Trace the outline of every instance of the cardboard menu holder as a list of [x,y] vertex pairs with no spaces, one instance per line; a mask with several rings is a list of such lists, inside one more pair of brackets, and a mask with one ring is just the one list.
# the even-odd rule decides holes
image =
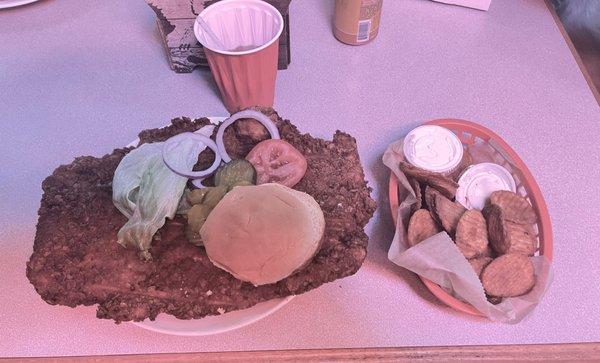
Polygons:
[[[194,34],[194,23],[197,16],[204,8],[220,0],[145,0],[158,16],[158,26],[171,68],[178,73],[188,73],[198,66],[208,68],[208,63],[202,46],[197,40]],[[279,41],[278,69],[286,69],[291,60],[289,29],[289,17],[288,13],[291,0],[264,0],[277,8],[284,18],[284,29]]]

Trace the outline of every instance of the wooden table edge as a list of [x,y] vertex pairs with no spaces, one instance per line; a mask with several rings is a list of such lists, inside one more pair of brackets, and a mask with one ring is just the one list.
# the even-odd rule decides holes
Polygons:
[[18,358],[8,358],[0,361],[41,362],[145,362],[153,363],[198,361],[209,362],[246,362],[250,361],[271,362],[289,362],[293,361],[316,362],[348,362],[352,361],[371,362],[382,362],[412,360],[431,361],[465,360],[492,361],[514,360],[523,361],[600,361],[600,343],[574,343],[570,344],[503,345],[469,346],[424,347],[341,349],[295,350],[227,352],[188,353],[173,353],[118,355],[60,357]]
[[588,85],[598,104],[600,105],[600,91],[596,87],[589,73],[582,60],[571,39],[561,21],[555,9],[550,0],[545,0],[545,3],[555,22],[555,23],[563,37],[582,73]]

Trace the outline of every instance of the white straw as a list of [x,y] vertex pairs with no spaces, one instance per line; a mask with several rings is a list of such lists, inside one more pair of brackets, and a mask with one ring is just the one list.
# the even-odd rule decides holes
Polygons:
[[219,48],[222,50],[226,51],[228,50],[221,41],[212,30],[208,24],[203,20],[201,16],[198,16],[196,20],[200,25],[203,30],[213,41],[217,46]]

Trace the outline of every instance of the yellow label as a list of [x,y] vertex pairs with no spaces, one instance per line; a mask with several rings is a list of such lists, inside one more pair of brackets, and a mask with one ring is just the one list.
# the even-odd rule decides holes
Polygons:
[[[377,32],[380,20],[381,8],[383,0],[336,0],[334,14],[334,29],[338,38],[344,42],[352,44],[358,44],[370,40]],[[344,39],[340,39],[340,34],[342,35]]]

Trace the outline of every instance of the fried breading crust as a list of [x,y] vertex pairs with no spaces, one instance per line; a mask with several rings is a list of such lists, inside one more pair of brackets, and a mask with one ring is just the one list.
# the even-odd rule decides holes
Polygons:
[[436,218],[441,224],[444,229],[453,237],[455,234],[458,223],[463,214],[467,211],[461,204],[452,201],[447,198],[441,194],[437,194],[435,198],[434,206],[434,210]]
[[510,191],[500,190],[492,193],[489,199],[489,204],[495,205],[499,206],[502,210],[504,218],[513,222],[521,224],[534,224],[537,218],[534,210],[530,203],[523,197]]
[[[155,237],[150,251],[154,261],[144,262],[138,256],[138,250],[124,248],[116,243],[117,232],[127,219],[113,206],[111,184],[114,171],[120,161],[131,149],[118,149],[100,158],[88,156],[78,157],[72,164],[60,166],[42,183],[43,193],[33,251],[27,266],[27,276],[43,299],[48,303],[70,306],[98,304],[97,317],[122,321],[152,319],[162,312],[184,319],[197,318],[250,307],[262,301],[306,292],[323,284],[355,273],[366,257],[368,238],[363,229],[375,210],[360,162],[354,137],[338,131],[330,142],[301,133],[288,121],[282,120],[272,109],[264,110],[277,124],[282,138],[301,151],[309,163],[306,175],[295,188],[312,195],[322,208],[326,219],[326,229],[321,249],[306,267],[278,283],[257,287],[236,279],[210,262],[203,248],[192,246],[184,236],[184,220],[178,217],[166,223]],[[196,130],[210,122],[205,118],[196,120],[174,119],[170,127],[143,131],[140,135],[141,143],[160,141],[178,133]],[[234,127],[226,129],[225,142],[232,157],[243,157],[258,141],[247,135],[238,136]],[[212,150],[200,154],[197,168],[203,169],[212,162]]]
[[495,259],[486,266],[481,274],[481,281],[485,291],[488,295],[496,297],[513,297],[522,295],[530,291],[535,284],[534,266],[530,259],[526,256],[519,254],[514,254],[506,254]]
[[441,228],[435,220],[431,216],[428,210],[424,209],[419,209],[411,216],[408,227],[407,240],[410,247],[414,246],[426,239],[442,231]]
[[503,210],[496,204],[486,207],[485,212],[488,229],[488,233],[489,241],[494,250],[499,254],[512,253],[519,253],[530,256],[533,256],[536,250],[536,236],[532,225],[528,224],[519,224],[504,218]]
[[486,254],[488,246],[488,238],[486,222],[481,212],[477,210],[467,210],[462,216],[457,224],[455,242],[462,254],[468,259],[473,258],[477,256]]
[[450,178],[439,173],[428,171],[417,167],[405,161],[399,161],[399,167],[405,175],[418,180],[418,181],[434,187],[445,196],[450,199],[454,199],[458,185],[455,181]]

